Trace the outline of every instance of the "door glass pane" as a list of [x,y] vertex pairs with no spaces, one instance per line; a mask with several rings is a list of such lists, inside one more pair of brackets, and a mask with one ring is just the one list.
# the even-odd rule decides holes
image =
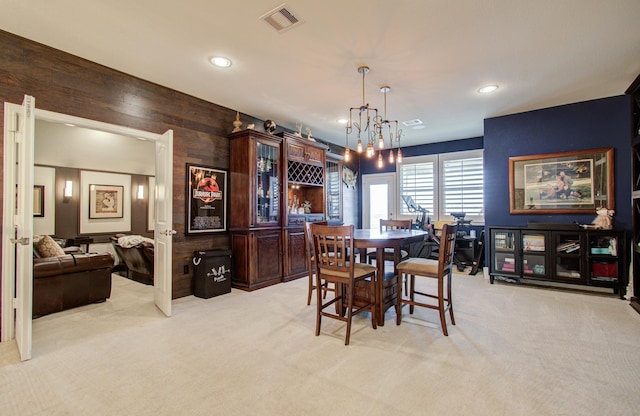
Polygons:
[[279,210],[279,161],[278,148],[262,143],[257,143],[256,152],[257,162],[257,196],[256,200],[257,204],[257,223],[277,222]]
[[370,204],[369,208],[370,228],[378,228],[380,223],[380,219],[389,219],[389,212],[388,208],[389,204],[389,186],[386,184],[375,184],[370,186]]

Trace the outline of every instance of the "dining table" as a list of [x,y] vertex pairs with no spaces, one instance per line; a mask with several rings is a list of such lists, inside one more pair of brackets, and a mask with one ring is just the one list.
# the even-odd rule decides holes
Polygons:
[[[396,267],[401,258],[401,251],[402,247],[417,242],[424,241],[427,235],[427,231],[414,229],[408,230],[382,230],[377,228],[373,229],[355,229],[353,234],[354,246],[355,249],[360,249],[360,262],[366,262],[366,249],[376,249],[376,296],[375,309],[377,325],[384,326],[384,315],[386,311],[390,306],[395,305],[399,281],[397,274]],[[394,262],[393,275],[389,274],[385,275],[385,248],[394,249]]]

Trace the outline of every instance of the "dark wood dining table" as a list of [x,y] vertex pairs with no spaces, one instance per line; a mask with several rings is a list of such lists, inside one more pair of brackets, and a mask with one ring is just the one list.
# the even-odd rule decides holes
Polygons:
[[[389,306],[394,305],[397,294],[398,277],[396,272],[395,267],[399,262],[401,257],[401,247],[408,244],[423,241],[428,233],[422,230],[392,230],[382,231],[378,228],[374,229],[354,229],[354,248],[360,249],[360,262],[366,262],[366,249],[376,248],[376,265],[377,269],[376,278],[377,289],[375,310],[378,325],[384,326],[384,315]],[[390,248],[394,250],[394,268],[393,275],[385,279],[385,248]]]

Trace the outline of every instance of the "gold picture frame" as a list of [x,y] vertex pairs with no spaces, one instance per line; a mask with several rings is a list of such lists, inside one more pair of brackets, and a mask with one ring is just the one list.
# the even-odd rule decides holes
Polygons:
[[596,208],[603,207],[613,210],[615,206],[614,193],[614,148],[599,148],[586,150],[513,157],[509,158],[509,193],[511,214],[545,214],[594,213]]

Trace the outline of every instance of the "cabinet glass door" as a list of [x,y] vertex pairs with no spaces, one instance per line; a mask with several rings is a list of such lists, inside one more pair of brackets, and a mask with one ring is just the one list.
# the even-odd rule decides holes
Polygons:
[[581,234],[573,232],[554,232],[553,236],[555,255],[554,254],[555,262],[554,266],[555,268],[553,275],[559,280],[572,282],[585,281],[583,271],[583,258],[582,254],[585,246],[581,240]]
[[256,185],[257,194],[256,201],[257,205],[256,210],[258,224],[271,223],[279,223],[280,201],[280,171],[279,148],[262,142],[257,142],[256,149],[256,162],[257,166]]
[[617,285],[619,280],[619,243],[617,235],[609,234],[604,234],[600,235],[589,235],[589,264],[590,272],[589,274],[590,284],[604,286]]
[[491,230],[492,256],[492,272],[500,274],[510,274],[512,275],[519,274],[518,253],[516,245],[519,232],[510,230]]
[[326,199],[327,219],[341,219],[341,180],[340,163],[332,160],[326,160]]
[[547,238],[546,233],[542,232],[526,231],[522,231],[522,258],[523,276],[528,277],[542,277],[547,276],[548,272],[546,263],[547,255]]

